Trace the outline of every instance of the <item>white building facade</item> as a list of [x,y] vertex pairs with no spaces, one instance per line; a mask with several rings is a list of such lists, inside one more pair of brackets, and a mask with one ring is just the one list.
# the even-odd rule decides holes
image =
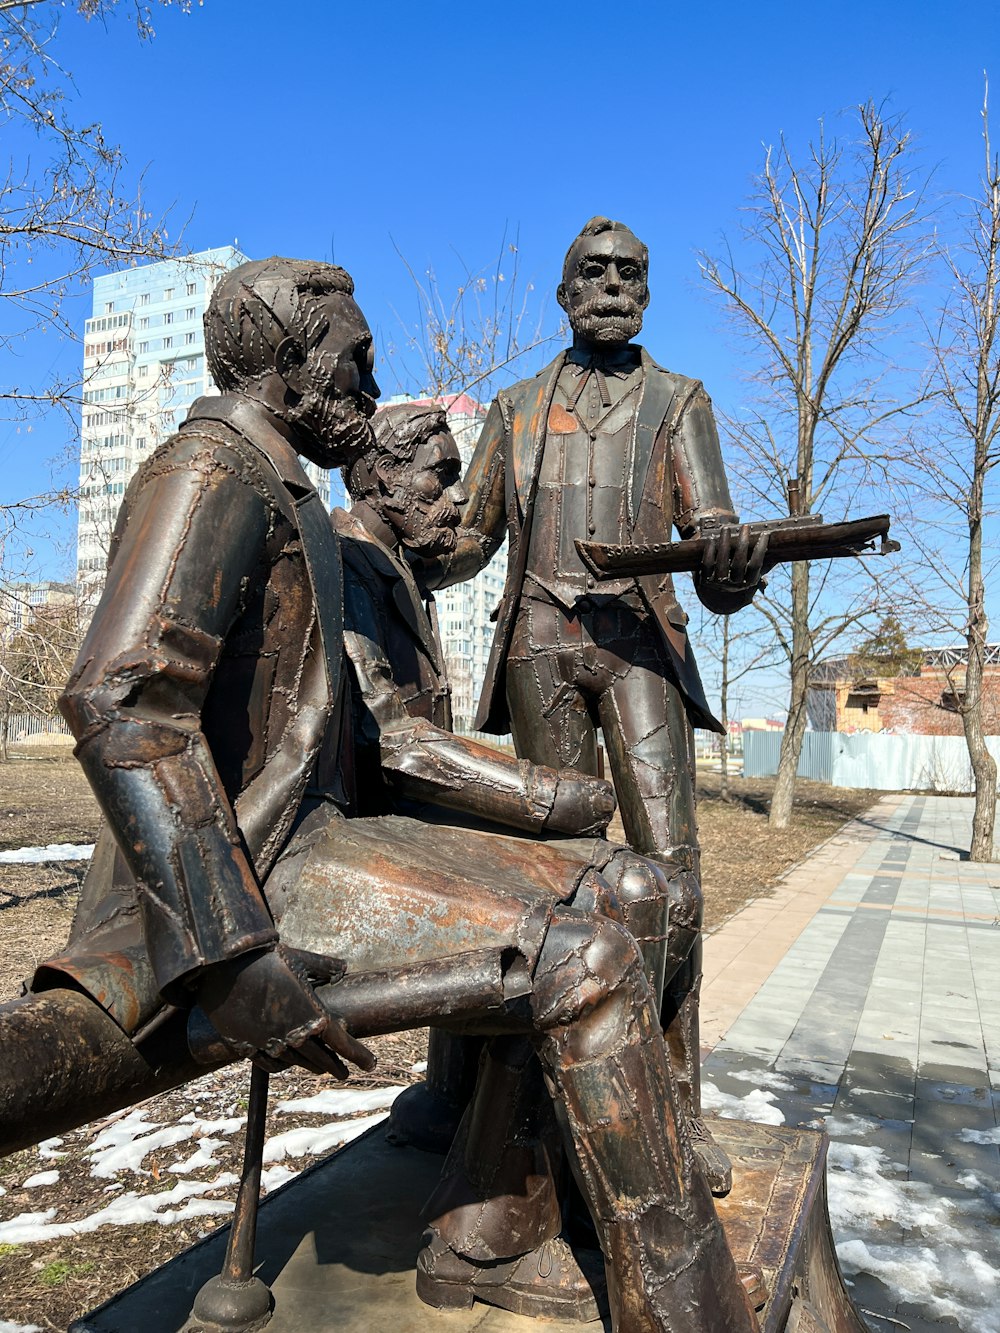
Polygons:
[[[92,317],[85,324],[77,563],[81,600],[93,606],[102,589],[110,537],[129,480],[146,457],[181,424],[196,397],[217,393],[205,360],[203,317],[213,290],[225,272],[248,260],[236,247],[228,246],[102,276],[94,281]],[[330,493],[328,474],[308,464],[307,471],[328,506]]]

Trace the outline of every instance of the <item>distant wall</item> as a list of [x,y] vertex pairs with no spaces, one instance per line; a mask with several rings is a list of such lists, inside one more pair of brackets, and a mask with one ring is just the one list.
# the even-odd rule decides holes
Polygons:
[[[806,732],[798,772],[800,776],[842,787],[891,791],[906,790],[960,792],[973,791],[972,772],[964,737],[823,732]],[[782,736],[781,732],[746,732],[744,738],[744,777],[762,777],[776,774]],[[989,751],[1000,764],[1000,735],[986,738]]]

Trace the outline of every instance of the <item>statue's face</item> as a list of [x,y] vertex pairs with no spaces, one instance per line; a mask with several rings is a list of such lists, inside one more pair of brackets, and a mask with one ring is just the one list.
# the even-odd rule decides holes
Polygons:
[[647,264],[642,244],[630,233],[625,231],[606,231],[597,235],[578,238],[571,250],[567,276],[558,289],[559,302],[567,313],[574,335],[584,343],[603,346],[626,343],[640,332],[645,308],[649,300]]
[[431,436],[420,444],[410,465],[387,463],[379,471],[383,478],[384,491],[380,506],[380,516],[392,530],[401,545],[423,557],[449,553],[455,546],[461,508],[467,497],[461,482],[461,459],[453,435],[445,430]]
[[287,379],[299,399],[288,413],[307,458],[325,468],[350,465],[369,444],[371,429],[369,422],[380,392],[373,375],[373,340],[367,321],[352,297],[342,293],[329,293],[321,299],[316,317],[326,322],[326,329],[308,350],[304,363]]

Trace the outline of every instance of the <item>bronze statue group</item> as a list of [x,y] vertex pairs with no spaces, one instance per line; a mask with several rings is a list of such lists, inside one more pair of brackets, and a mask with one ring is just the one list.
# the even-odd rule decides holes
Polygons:
[[[622,544],[663,541],[735,522],[710,403],[700,383],[660,368],[635,341],[649,297],[647,248],[623,225],[595,217],[569,246],[558,295],[574,334],[571,348],[493,401],[465,480],[444,411],[421,404],[377,409],[371,334],[343,269],[276,257],[232,270],[215,289],[205,320],[207,362],[222,396],[203,398],[134,476],[117,521],[105,590],[61,704],[105,820],[68,949],[37,972],[35,992],[69,987],[89,995],[136,1041],[168,1006],[225,1052],[272,1072],[293,1064],[340,1078],[374,1062],[360,1037],[432,1022],[428,1080],[397,1103],[390,1130],[396,1139],[447,1150],[417,1262],[417,1294],[432,1307],[466,1307],[478,1300],[527,1315],[594,1320],[599,1312],[585,1250],[601,1251],[615,1333],[750,1333],[765,1295],[759,1271],[735,1265],[712,1198],[732,1188],[731,1167],[701,1116],[698,1029],[701,910],[691,724],[714,728],[669,574],[596,582],[578,557],[576,539]],[[513,734],[516,757],[452,733],[448,686],[431,590],[474,576],[508,535],[509,566],[477,728]],[[707,608],[725,614],[747,605],[759,585],[767,543],[711,543],[694,585]],[[342,471],[354,505],[329,519],[299,459]],[[628,845],[603,837],[618,799]],[[614,787],[598,778],[597,729],[602,731]]]

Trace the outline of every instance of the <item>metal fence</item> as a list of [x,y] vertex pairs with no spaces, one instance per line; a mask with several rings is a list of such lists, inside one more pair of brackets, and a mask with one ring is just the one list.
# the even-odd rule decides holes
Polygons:
[[[807,732],[804,741],[797,775],[841,787],[893,791],[971,792],[974,786],[965,738],[863,732],[859,733]],[[783,732],[748,732],[744,733],[744,775],[752,778],[776,774]],[[1000,763],[1000,737],[989,737],[986,742],[991,753]]]
[[11,714],[8,720],[8,743],[18,743],[38,737],[70,734],[68,726],[60,716],[41,716],[26,713],[22,714]]

